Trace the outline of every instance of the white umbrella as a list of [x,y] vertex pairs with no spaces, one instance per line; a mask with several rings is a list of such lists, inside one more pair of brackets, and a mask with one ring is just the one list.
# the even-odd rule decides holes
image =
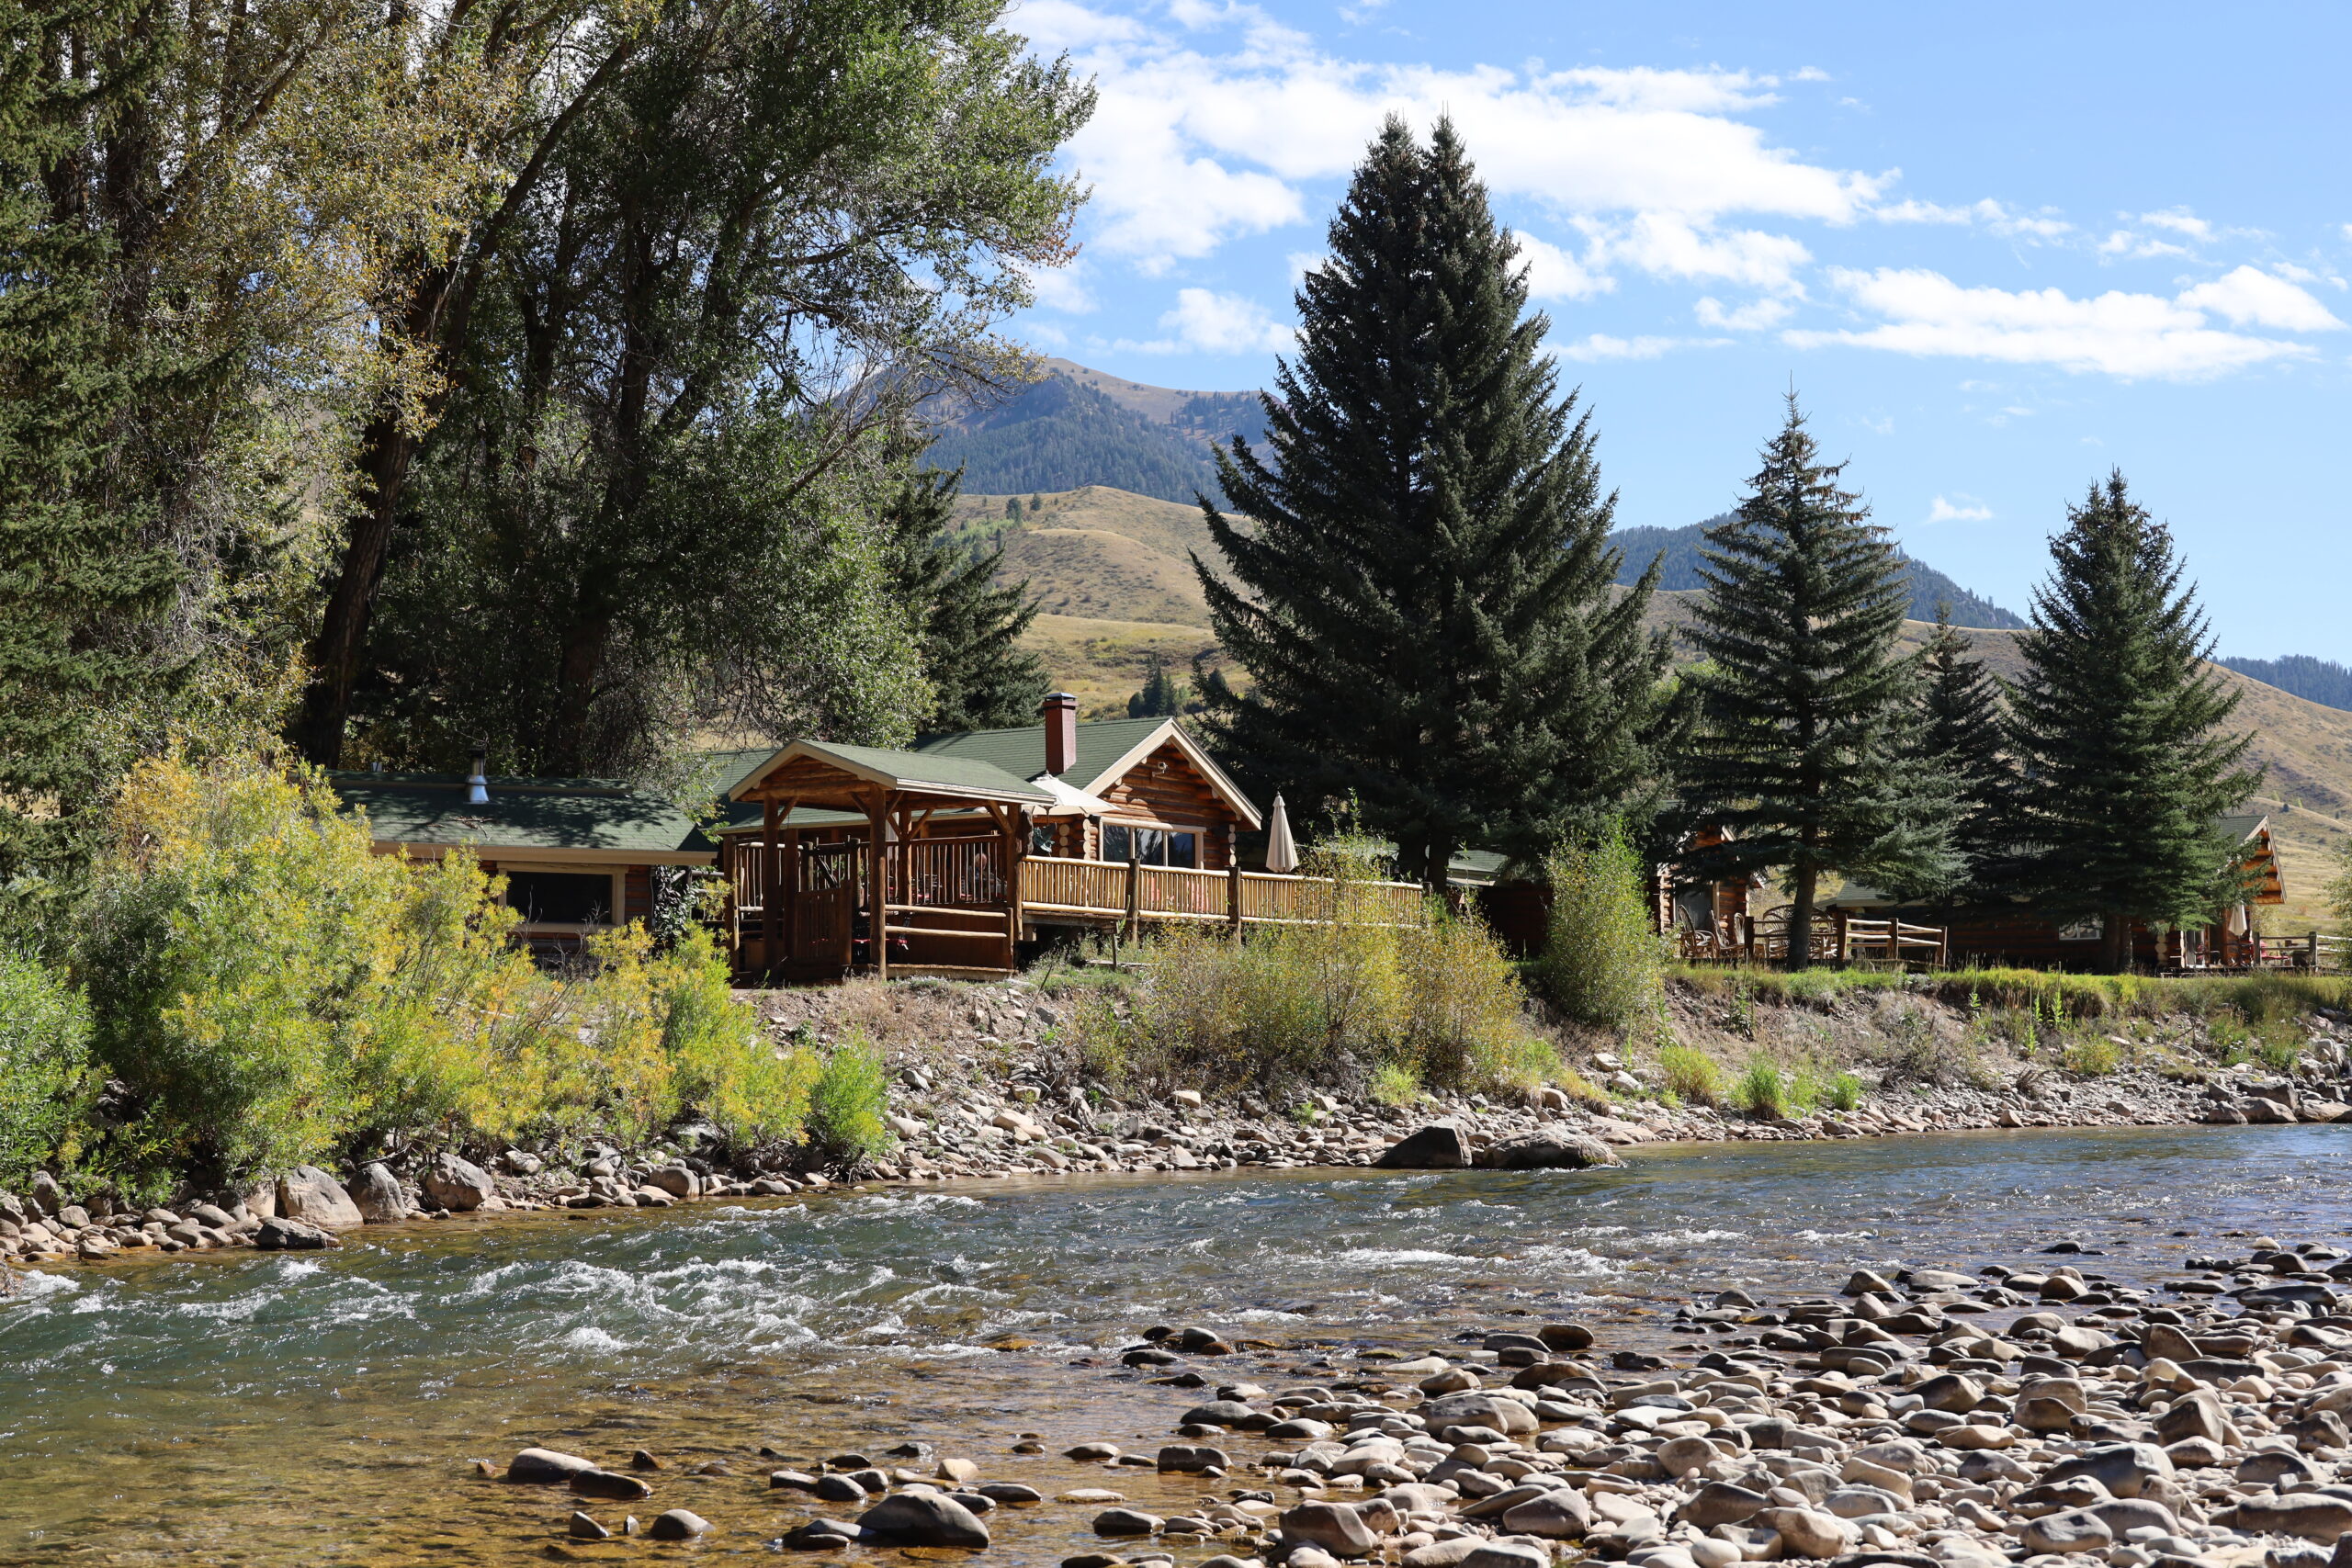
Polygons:
[[1283,796],[1278,792],[1273,800],[1269,818],[1266,860],[1267,870],[1272,873],[1287,874],[1295,872],[1298,864],[1298,856]]
[[1098,796],[1079,789],[1050,774],[1042,774],[1031,781],[1054,797],[1054,806],[1034,814],[1045,818],[1064,818],[1076,817],[1097,818],[1110,815],[1114,808],[1110,803]]

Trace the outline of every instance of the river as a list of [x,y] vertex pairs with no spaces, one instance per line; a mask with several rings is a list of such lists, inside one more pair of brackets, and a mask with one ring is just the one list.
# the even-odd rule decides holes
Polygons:
[[[1669,1146],[1634,1151],[1625,1168],[1577,1173],[1242,1172],[1180,1178],[1108,1177],[840,1195],[753,1206],[462,1221],[353,1233],[340,1253],[195,1255],[42,1276],[0,1308],[0,1562],[499,1563],[535,1559],[561,1535],[568,1496],[474,1479],[469,1461],[542,1443],[617,1463],[641,1446],[679,1465],[722,1461],[731,1476],[659,1475],[651,1508],[689,1506],[720,1527],[696,1554],[774,1556],[771,1540],[806,1513],[766,1487],[763,1444],[793,1461],[920,1438],[980,1460],[989,1478],[1058,1488],[1115,1483],[1146,1507],[1198,1496],[1202,1483],[1078,1466],[1056,1457],[1069,1443],[1098,1437],[1147,1451],[1165,1438],[1182,1393],[1136,1387],[1111,1353],[1152,1323],[1203,1323],[1284,1348],[1232,1371],[1296,1382],[1346,1375],[1354,1348],[1426,1347],[1518,1314],[1616,1324],[1613,1344],[1664,1337],[1660,1314],[1699,1292],[1738,1283],[1761,1295],[1834,1290],[1852,1266],[2014,1264],[2060,1240],[2096,1250],[2077,1264],[2131,1284],[2157,1279],[2232,1231],[2344,1240],[2349,1128],[2309,1126],[1991,1133],[1828,1143]],[[1085,1508],[1001,1514],[992,1563],[1046,1563],[1080,1546]],[[580,1552],[617,1562],[681,1550],[620,1540]],[[1046,1456],[1008,1454],[1021,1432],[1040,1434]]]

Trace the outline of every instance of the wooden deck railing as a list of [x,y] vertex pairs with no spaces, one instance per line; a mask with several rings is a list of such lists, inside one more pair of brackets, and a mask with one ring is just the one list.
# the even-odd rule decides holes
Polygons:
[[1419,924],[1425,918],[1422,889],[1415,884],[1374,882],[1336,885],[1327,878],[1035,857],[1021,863],[1022,903],[1025,911],[1144,921],[1234,921],[1253,924],[1329,921],[1335,918],[1374,924]]

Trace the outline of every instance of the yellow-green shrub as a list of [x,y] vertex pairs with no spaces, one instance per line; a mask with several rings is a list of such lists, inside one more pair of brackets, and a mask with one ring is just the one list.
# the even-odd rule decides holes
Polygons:
[[1714,1061],[1698,1049],[1671,1043],[1659,1049],[1659,1065],[1668,1091],[1684,1102],[1712,1105],[1718,1101],[1722,1093],[1721,1071]]
[[641,928],[600,938],[587,973],[566,980],[544,973],[509,939],[514,917],[498,902],[496,881],[462,852],[427,866],[374,853],[365,822],[343,813],[321,780],[251,763],[195,769],[167,759],[141,765],[127,780],[94,882],[93,916],[77,965],[93,998],[99,1055],[149,1109],[139,1136],[151,1158],[232,1171],[277,1169],[400,1133],[410,1137],[503,1136],[590,1123],[641,1137],[692,1107],[740,1138],[772,1137],[798,1125],[812,1065],[778,1060],[727,991],[723,967],[706,940],[656,954]]
[[1625,1030],[1656,1014],[1663,998],[1664,947],[1652,927],[1640,859],[1614,825],[1596,843],[1566,845],[1546,861],[1546,872],[1552,900],[1545,947],[1537,967],[1541,986],[1569,1017],[1589,1025]]
[[14,1187],[51,1163],[61,1152],[72,1157],[78,1114],[91,1096],[90,1022],[86,1002],[64,977],[30,956],[0,948],[0,1181]]

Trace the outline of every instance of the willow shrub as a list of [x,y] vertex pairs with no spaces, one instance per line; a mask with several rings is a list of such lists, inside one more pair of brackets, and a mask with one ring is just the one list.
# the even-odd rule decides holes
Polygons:
[[1536,1082],[1557,1070],[1554,1051],[1531,1028],[1509,957],[1483,924],[1429,903],[1420,924],[1389,924],[1360,871],[1340,861],[1316,867],[1331,879],[1329,905],[1315,920],[1251,929],[1242,940],[1221,929],[1182,929],[1150,939],[1144,950],[1144,981],[1128,995],[1101,994],[1082,1001],[1074,1018],[1081,1057],[1102,1076],[1216,1090],[1249,1088],[1274,1096],[1306,1085],[1379,1085],[1400,1096],[1412,1085],[1442,1089],[1498,1088]]
[[1618,827],[1612,826],[1596,843],[1565,845],[1545,862],[1552,900],[1545,946],[1536,968],[1539,983],[1568,1017],[1588,1025],[1626,1031],[1657,1015],[1664,1003],[1664,944],[1653,929],[1641,861]]
[[0,1181],[14,1187],[62,1156],[69,1164],[75,1154],[80,1118],[94,1091],[88,1010],[83,997],[59,974],[29,956],[0,948]]
[[658,956],[640,930],[601,941],[591,974],[567,980],[543,974],[510,939],[514,916],[497,901],[495,882],[464,853],[425,866],[374,853],[365,821],[343,813],[320,781],[251,764],[195,769],[168,760],[145,763],[128,779],[94,884],[93,917],[77,964],[93,1002],[97,1055],[145,1110],[135,1136],[148,1160],[231,1172],[276,1169],[399,1138],[508,1137],[589,1123],[642,1134],[691,1107],[751,1134],[797,1122],[789,1069],[757,1037],[748,1012],[726,996],[715,953],[692,942]]

